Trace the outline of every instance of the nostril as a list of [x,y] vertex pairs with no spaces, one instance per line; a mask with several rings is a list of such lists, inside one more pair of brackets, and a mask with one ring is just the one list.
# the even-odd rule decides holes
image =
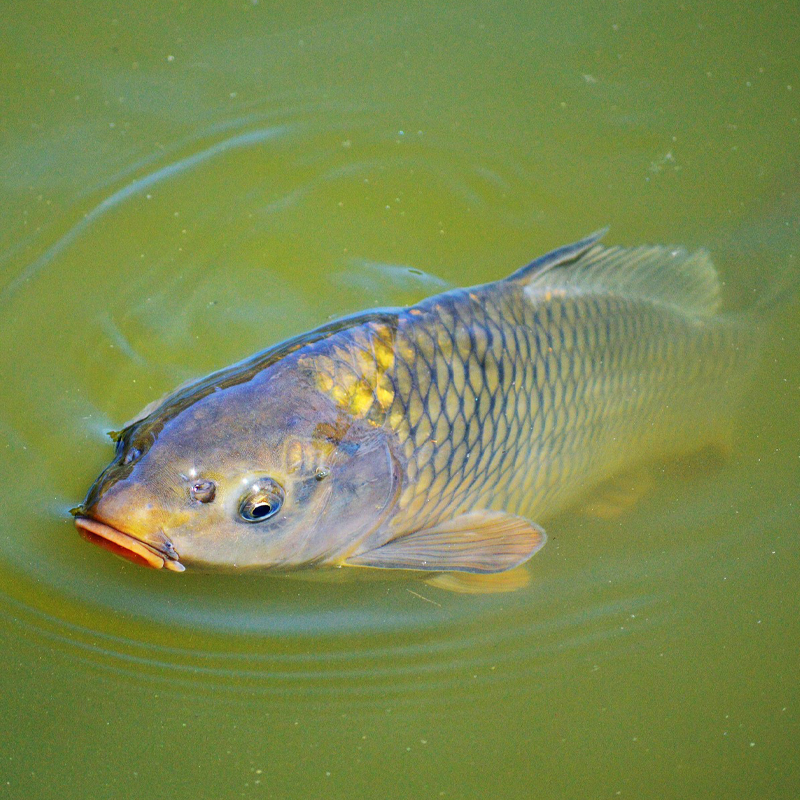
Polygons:
[[208,503],[213,501],[215,497],[216,485],[212,480],[201,480],[196,482],[191,486],[190,491],[193,500],[203,503]]

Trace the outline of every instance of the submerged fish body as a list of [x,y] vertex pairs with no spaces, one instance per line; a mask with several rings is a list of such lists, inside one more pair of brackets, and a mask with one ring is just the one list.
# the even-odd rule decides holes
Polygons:
[[367,312],[324,326],[182,388],[147,409],[119,434],[116,457],[93,485],[75,520],[85,537],[149,566],[294,569],[311,566],[354,566],[481,573],[503,572],[524,562],[545,543],[545,534],[536,522],[567,506],[594,485],[646,459],[698,449],[722,437],[752,357],[751,331],[740,317],[719,314],[720,283],[707,255],[659,247],[603,248],[597,235],[550,253],[503,280],[437,295],[409,308]]

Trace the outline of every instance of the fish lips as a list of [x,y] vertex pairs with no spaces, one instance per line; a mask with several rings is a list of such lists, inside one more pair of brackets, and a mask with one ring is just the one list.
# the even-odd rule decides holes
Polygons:
[[86,540],[135,563],[157,569],[165,568],[177,572],[182,572],[186,569],[180,562],[172,544],[165,536],[161,546],[149,543],[93,518],[79,515],[75,519],[75,524],[80,535]]

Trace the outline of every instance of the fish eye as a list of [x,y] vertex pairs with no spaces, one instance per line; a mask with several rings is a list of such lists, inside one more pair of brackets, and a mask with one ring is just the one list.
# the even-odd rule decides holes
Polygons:
[[214,500],[216,489],[216,484],[210,480],[201,480],[192,484],[190,488],[190,492],[192,499],[202,503],[208,503]]
[[137,448],[133,447],[128,450],[123,459],[123,465],[128,465],[139,459],[141,456],[141,451]]
[[239,515],[244,521],[255,523],[271,518],[280,510],[284,499],[284,492],[281,486],[268,477],[258,480],[242,498],[239,508]]

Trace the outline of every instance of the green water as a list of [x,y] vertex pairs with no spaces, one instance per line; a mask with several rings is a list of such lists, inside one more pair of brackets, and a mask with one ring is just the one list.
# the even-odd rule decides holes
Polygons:
[[345,312],[413,301],[444,287],[493,280],[546,250],[609,224],[611,244],[678,243],[710,249],[738,305],[784,269],[799,269],[800,13],[796,3],[494,3],[272,4],[261,0],[227,3],[6,3],[0,14],[0,436],[3,515],[0,524],[0,796],[18,798],[797,798],[800,794],[800,555],[800,363],[798,303],[785,305],[772,321],[762,364],[743,407],[733,454],[720,470],[691,477],[669,474],[628,515],[606,522],[572,514],[545,521],[551,540],[533,562],[531,586],[510,596],[464,597],[401,579],[329,584],[252,576],[174,575],[137,568],[79,540],[67,513],[112,454],[106,435],[170,387]]

